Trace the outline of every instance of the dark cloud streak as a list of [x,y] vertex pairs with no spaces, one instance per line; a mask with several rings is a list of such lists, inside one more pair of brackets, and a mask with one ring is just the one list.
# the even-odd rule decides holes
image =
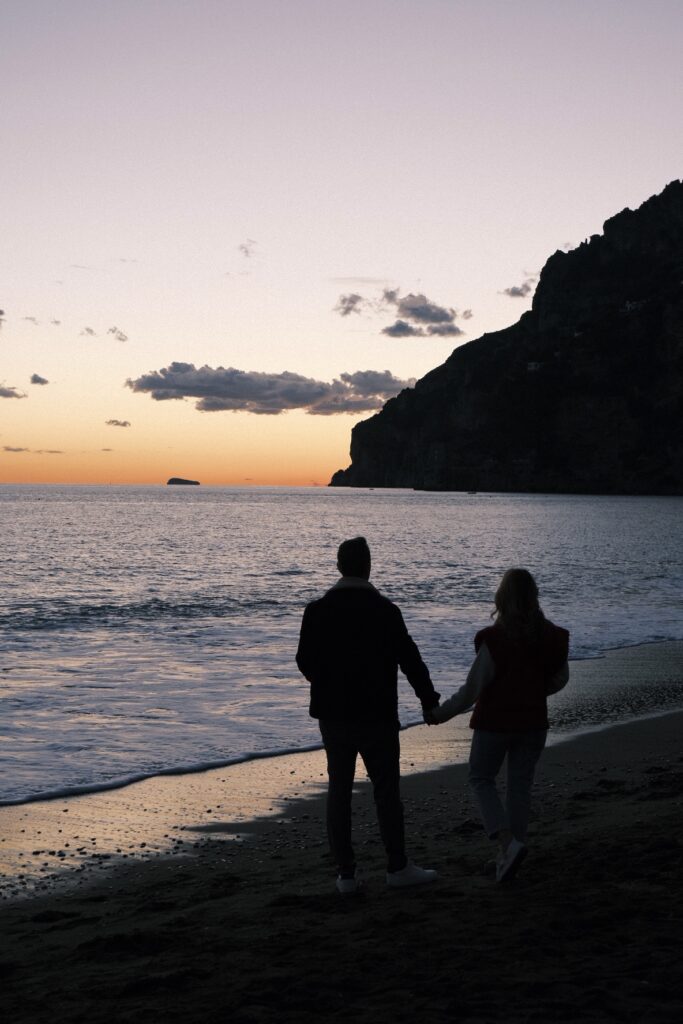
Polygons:
[[387,303],[396,305],[399,318],[425,324],[452,323],[456,317],[456,313],[454,309],[440,306],[432,302],[422,293],[417,294],[409,293],[403,296],[399,295],[397,290],[384,290],[384,298]]
[[399,338],[403,337],[426,336],[459,336],[465,333],[460,327],[453,323],[431,324],[426,327],[412,325],[404,320],[398,319],[395,323],[384,328],[381,332],[390,337],[394,337]]
[[[466,333],[454,322],[459,315],[457,310],[451,307],[442,306],[432,301],[423,293],[409,293],[402,295],[399,288],[384,288],[379,299],[368,299],[355,291],[341,295],[334,309],[341,317],[346,317],[353,313],[360,313],[368,307],[376,313],[386,313],[388,307],[395,307],[396,317],[395,322],[382,328],[381,333],[389,337],[398,338],[439,336],[446,337],[455,337]],[[472,311],[468,309],[462,315],[465,320],[472,316]]]
[[257,244],[255,240],[248,238],[245,242],[240,244],[238,247],[239,252],[247,259],[252,258]]
[[388,371],[359,371],[355,373],[344,373],[330,383],[309,378],[292,372],[270,373],[209,366],[197,367],[190,363],[173,362],[170,366],[125,382],[133,391],[147,393],[156,401],[197,399],[196,408],[202,412],[225,411],[244,411],[259,415],[277,415],[288,410],[303,410],[312,415],[326,415],[374,411],[404,388],[415,382],[397,379]]
[[[455,337],[466,333],[455,323],[458,313],[454,308],[441,306],[428,299],[423,293],[408,293],[402,296],[397,288],[384,290],[382,300],[385,305],[396,307],[397,317],[394,323],[384,328],[381,333],[394,338],[439,336],[446,337]],[[472,316],[469,309],[465,318]]]
[[453,323],[444,323],[442,324],[432,324],[427,327],[427,334],[431,336],[459,336],[465,333],[460,327]]
[[43,449],[33,450],[23,447],[9,446],[5,445],[2,450],[9,453],[19,453],[42,454],[64,454],[64,451],[60,450]]
[[367,302],[359,293],[349,293],[340,296],[337,304],[334,308],[334,311],[339,313],[343,318],[353,313],[360,314],[363,306]]
[[390,337],[398,338],[418,336],[424,336],[425,332],[423,328],[413,326],[404,320],[398,319],[392,324],[382,329],[382,333]]
[[3,384],[0,384],[0,398],[14,398],[18,399],[27,398],[26,394],[18,391],[16,387],[12,386],[7,386]]
[[536,278],[532,276],[528,276],[521,285],[514,285],[504,289],[501,294],[504,294],[512,298],[526,298],[533,291]]

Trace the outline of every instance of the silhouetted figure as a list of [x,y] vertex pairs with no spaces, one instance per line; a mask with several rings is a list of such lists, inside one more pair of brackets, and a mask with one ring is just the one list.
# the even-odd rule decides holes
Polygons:
[[[439,707],[424,714],[429,725],[444,722],[475,704],[469,727],[474,730],[469,761],[469,783],[478,804],[484,827],[490,838],[499,842],[499,852],[496,863],[496,877],[499,882],[511,879],[527,853],[526,840],[535,767],[545,745],[548,727],[547,696],[562,689],[568,680],[568,632],[548,621],[539,606],[537,585],[526,569],[510,569],[504,574],[495,596],[496,620],[494,625],[478,632],[475,637],[476,658],[462,687]],[[505,808],[497,791],[496,778],[507,756],[507,786]]]
[[358,537],[340,544],[337,563],[342,578],[322,597],[305,608],[296,660],[298,667],[311,684],[310,715],[319,720],[328,766],[327,830],[331,849],[338,866],[337,890],[342,894],[354,893],[359,887],[351,838],[351,799],[357,756],[360,752],[372,783],[381,836],[387,853],[387,884],[391,886],[415,885],[433,881],[437,872],[420,868],[408,861],[405,850],[403,806],[400,799],[399,736],[397,670],[400,666],[421,702],[424,713],[438,704],[439,694],[435,692],[428,670],[404,623],[400,610],[369,583],[371,564],[370,552],[365,538]]

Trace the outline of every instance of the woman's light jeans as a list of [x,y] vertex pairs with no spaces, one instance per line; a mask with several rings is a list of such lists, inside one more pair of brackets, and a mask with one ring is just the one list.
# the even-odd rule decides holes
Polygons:
[[[536,765],[545,745],[547,729],[524,732],[506,733],[474,730],[469,761],[469,784],[477,802],[485,829],[490,838],[495,838],[501,828],[509,828],[515,839],[523,842],[526,837],[531,805],[531,791]],[[504,807],[497,789],[496,778],[507,755],[507,786]]]

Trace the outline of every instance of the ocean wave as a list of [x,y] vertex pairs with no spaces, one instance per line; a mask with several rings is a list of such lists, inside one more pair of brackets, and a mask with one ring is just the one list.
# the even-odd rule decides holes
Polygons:
[[220,618],[247,613],[267,612],[272,615],[281,614],[290,607],[288,603],[270,598],[252,596],[248,598],[222,597],[208,599],[204,597],[196,600],[175,601],[155,598],[127,603],[86,603],[63,600],[17,605],[0,615],[0,628],[22,632],[31,631],[74,629],[115,625],[123,623],[129,624],[137,621],[147,623],[166,619],[193,620],[207,618]]
[[[641,643],[597,653],[592,657],[571,658],[570,686],[552,697],[553,742],[615,724],[663,714],[683,708],[680,648],[682,640],[666,643]],[[155,744],[166,762],[135,766],[135,756],[129,758],[129,769],[113,773],[106,759],[90,766],[91,782],[65,782],[60,786],[54,786],[54,778],[60,776],[52,761],[45,761],[41,785],[40,772],[32,780],[20,779],[7,770],[5,792],[0,791],[0,807],[69,798],[81,795],[116,790],[154,777],[186,775],[227,768],[249,761],[275,759],[289,755],[322,749],[320,739],[312,742],[313,732],[301,735],[301,725],[295,722],[295,732],[288,728],[278,736],[271,734],[265,748],[256,748],[230,755],[193,758],[191,750],[179,751],[164,744],[162,734],[157,734]],[[402,732],[422,725],[422,719],[414,710],[401,707]],[[65,742],[63,738],[45,748],[52,755],[82,749]],[[236,746],[240,742],[254,743],[255,736],[240,736],[239,731],[232,736]],[[158,722],[157,716],[137,715],[137,725],[147,718]],[[22,718],[30,717],[30,708],[24,708]],[[596,668],[591,671],[585,663],[596,662]],[[300,744],[294,740],[294,734],[302,736]]]
[[[314,743],[286,746],[280,746],[259,751],[255,750],[223,758],[179,764],[134,772],[104,780],[98,780],[85,784],[66,785],[54,789],[47,788],[10,797],[0,795],[0,807],[63,799],[95,793],[117,790],[148,779],[164,776],[177,776],[202,773],[210,770],[226,768],[251,761],[276,759],[290,755],[307,753],[323,749],[322,740]],[[422,717],[409,719],[402,725],[401,731],[413,728],[423,723]]]

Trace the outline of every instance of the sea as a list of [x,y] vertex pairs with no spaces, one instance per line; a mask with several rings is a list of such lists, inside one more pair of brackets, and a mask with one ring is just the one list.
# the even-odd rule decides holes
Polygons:
[[[336,549],[342,539],[364,534],[373,552],[372,582],[400,607],[440,692],[447,697],[463,682],[473,655],[473,633],[490,623],[493,594],[505,568],[525,565],[537,579],[546,616],[571,630],[571,659],[598,658],[611,649],[683,638],[683,498],[437,493],[402,490],[323,488],[1,485],[0,494],[0,803],[8,804],[115,787],[161,773],[191,771],[320,746],[316,724],[308,715],[308,688],[294,662],[303,608],[336,582]],[[571,731],[683,704],[681,684],[639,696],[615,687],[589,700],[572,692],[571,682],[554,711],[554,728]],[[400,716],[405,727],[421,720],[418,703],[406,680],[401,679]]]

